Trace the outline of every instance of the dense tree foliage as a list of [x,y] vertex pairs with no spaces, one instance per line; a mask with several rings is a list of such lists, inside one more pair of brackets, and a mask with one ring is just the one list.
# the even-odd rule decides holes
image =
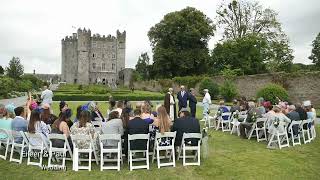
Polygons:
[[135,67],[136,71],[136,72],[140,74],[142,80],[146,80],[150,79],[150,75],[149,77],[150,71],[150,59],[147,53],[142,53],[139,57],[138,61]]
[[312,43],[312,49],[311,56],[309,56],[309,60],[310,58],[314,64],[319,68],[320,68],[320,33],[319,33],[316,38]]
[[17,57],[13,57],[9,62],[8,68],[7,66],[6,69],[6,74],[10,77],[14,79],[18,79],[22,76],[24,72],[24,68],[20,61],[21,60]]
[[151,42],[153,53],[153,72],[156,77],[170,77],[190,75],[196,75],[205,73],[207,70],[207,66],[209,58],[209,51],[207,45],[210,38],[214,33],[215,27],[211,19],[207,17],[204,13],[192,7],[188,7],[179,11],[169,13],[158,23],[149,30],[148,35]]
[[3,75],[4,74],[4,70],[2,66],[0,66],[0,75]]

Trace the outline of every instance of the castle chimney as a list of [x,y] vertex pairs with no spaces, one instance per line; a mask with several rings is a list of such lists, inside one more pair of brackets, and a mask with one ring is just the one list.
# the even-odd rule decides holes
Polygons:
[[33,74],[35,75],[35,70],[33,70]]

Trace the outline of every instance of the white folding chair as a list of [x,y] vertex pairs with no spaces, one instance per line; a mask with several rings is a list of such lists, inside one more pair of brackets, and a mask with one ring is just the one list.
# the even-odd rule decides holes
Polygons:
[[[18,162],[20,165],[22,162],[23,156],[24,156],[28,146],[28,142],[26,142],[24,136],[24,132],[20,131],[20,132],[12,130],[11,131],[11,140],[12,144],[10,158],[10,162]],[[16,142],[14,138],[21,137],[23,138],[23,139],[21,143]],[[19,155],[19,159],[14,158],[14,152],[17,152]]]
[[[224,112],[226,113],[222,113],[221,116],[218,117],[218,121],[217,125],[216,130],[219,130],[221,128],[223,132],[230,131],[231,131],[231,112]],[[228,116],[228,118],[229,119],[225,120],[222,118],[226,116]]]
[[314,118],[313,120],[312,118],[310,130],[311,140],[314,140],[316,137],[316,133],[315,124],[316,118]]
[[[267,118],[257,118],[255,130],[256,132],[257,142],[263,141],[263,140],[267,141],[266,125]],[[261,137],[264,136],[263,138]]]
[[[289,146],[289,141],[287,132],[287,128],[283,125],[280,124],[278,127],[279,128],[275,128],[273,132],[271,132],[271,138],[270,138],[268,143],[267,148],[273,148],[273,144],[277,145],[280,148],[278,149],[282,149],[284,147],[289,147],[290,145]],[[282,126],[283,132],[280,132],[279,129],[280,129],[279,127]]]
[[[73,146],[73,169],[74,171],[78,171],[80,169],[88,170],[91,171],[91,161],[93,161],[95,160],[98,166],[98,160],[97,155],[95,149],[94,143],[92,139],[91,135],[70,135],[72,140]],[[78,145],[79,141],[88,141],[89,143],[89,147],[85,148],[80,148]],[[88,158],[79,158],[80,153],[81,154],[88,154]],[[79,164],[83,161],[88,162],[88,166],[83,166],[85,165],[79,166]],[[92,158],[92,152],[94,156],[94,158]]]
[[[128,135],[128,154],[129,158],[128,158],[130,169],[131,172],[134,169],[141,169],[145,168],[149,170],[149,133],[147,134],[138,134]],[[137,150],[131,149],[130,142],[135,140],[145,140],[146,142],[146,149],[144,150]],[[146,161],[146,165],[134,166],[133,163],[135,161]],[[139,158],[133,158],[133,154],[137,154],[138,153],[142,153],[146,156],[145,157]]]
[[[200,145],[202,137],[201,133],[184,133],[182,139],[181,145],[178,151],[178,158],[176,159],[180,159],[181,157],[181,150],[183,153],[183,157],[182,155],[183,162],[183,166],[192,165],[196,165],[200,166]],[[196,146],[191,145],[190,143],[191,143],[190,139],[198,139],[198,142]],[[186,155],[186,151],[192,151],[192,152],[196,151],[195,154],[196,155]],[[195,160],[197,159],[197,161],[195,162],[187,163],[186,160],[191,158]],[[188,142],[185,141],[189,138]]]
[[239,137],[240,135],[240,128],[239,130],[240,122],[238,121],[239,117],[238,115],[238,118],[235,118],[234,115],[236,114],[233,114],[231,118],[231,123],[230,121],[231,129],[230,134],[233,134],[235,131]]
[[[99,135],[100,151],[100,170],[102,171],[105,169],[115,169],[119,171],[120,171],[120,167],[122,159],[122,145],[121,135],[119,134],[101,134],[103,135]],[[104,141],[117,141],[117,146],[115,147],[110,147],[104,145]],[[104,166],[105,161],[106,162],[117,162],[117,165],[115,166]],[[107,158],[107,156],[104,157],[104,154],[110,154],[111,156],[112,157],[112,154],[116,154],[116,158],[111,158]]]
[[[42,134],[36,133],[30,133],[26,132],[25,134],[26,136],[29,140],[28,152],[27,165],[33,165],[37,166],[42,167],[42,163],[44,155],[46,158],[48,151],[48,145],[46,140]],[[36,159],[38,159],[39,157],[39,162],[33,161],[31,161],[31,158]]]
[[6,160],[9,149],[12,142],[11,141],[10,136],[7,130],[3,129],[0,129],[0,133],[3,138],[0,139],[0,151],[4,146],[5,150],[4,148],[5,153],[4,154],[0,154],[0,158],[4,159],[5,160]]
[[300,128],[304,142],[304,144],[309,143],[310,143],[312,139],[311,140],[310,127],[309,129],[308,124],[312,122],[309,118],[308,120],[303,120],[300,125]]
[[[67,138],[65,134],[50,134],[48,135],[49,143],[49,152],[48,167],[60,167],[65,168],[65,160],[72,160],[73,156],[72,151]],[[63,145],[64,143],[63,147],[54,147],[52,141],[54,141],[55,140],[59,140],[64,142]],[[60,158],[61,160],[62,158],[62,164],[52,164],[51,160],[56,159],[58,162]],[[67,155],[67,154],[69,153],[69,159]]]
[[[157,163],[158,168],[159,168],[163,166],[171,166],[175,167],[175,154],[174,145],[176,134],[176,132],[165,132],[162,134],[157,132],[156,135],[154,145],[154,149],[153,153],[152,162],[154,162],[155,156],[156,153]],[[169,160],[170,161],[166,163],[161,163],[161,159],[163,159],[167,158],[167,152],[170,152]],[[166,139],[167,140],[169,144],[167,145],[162,145],[162,139]],[[160,156],[160,152],[163,151],[165,151],[165,156]],[[172,159],[172,162],[170,162],[171,161]]]
[[[291,134],[291,138],[293,146],[297,145],[301,145],[300,136],[299,130],[300,126],[300,124],[303,122],[301,121],[292,121],[289,127],[289,131],[287,131]],[[295,126],[298,126],[298,134],[296,135],[294,135],[293,127]],[[297,142],[295,141],[296,139],[297,141]]]
[[257,122],[254,122],[251,128],[247,134],[248,134],[248,139],[251,139],[251,137],[255,137],[256,136],[256,132]]
[[199,121],[204,121],[204,123],[205,127],[212,128],[216,127],[214,125],[215,123],[211,121],[215,119],[215,116],[205,115],[204,115],[202,120]]

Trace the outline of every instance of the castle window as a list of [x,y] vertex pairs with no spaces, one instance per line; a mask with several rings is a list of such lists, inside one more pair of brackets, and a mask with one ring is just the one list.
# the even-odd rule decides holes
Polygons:
[[96,68],[96,64],[94,62],[92,65],[93,70],[94,69]]
[[104,58],[104,54],[102,54],[102,58]]
[[115,66],[115,64],[112,64],[112,70],[114,70]]
[[106,67],[105,63],[102,63],[102,70],[105,71]]
[[92,57],[95,57],[95,54],[93,52]]
[[112,59],[115,59],[116,57],[114,53],[112,55]]

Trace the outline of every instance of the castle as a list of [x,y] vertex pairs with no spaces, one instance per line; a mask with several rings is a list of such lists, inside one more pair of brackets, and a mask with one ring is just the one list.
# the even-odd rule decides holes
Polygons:
[[98,34],[91,35],[90,29],[82,29],[78,28],[77,33],[73,33],[73,36],[67,36],[61,40],[62,48],[62,59],[61,80],[67,83],[86,84],[97,84],[114,85],[119,83],[119,72],[125,68],[125,60],[126,38],[126,30],[122,33],[117,30],[116,37],[110,35],[106,36],[105,35],[101,36]]

